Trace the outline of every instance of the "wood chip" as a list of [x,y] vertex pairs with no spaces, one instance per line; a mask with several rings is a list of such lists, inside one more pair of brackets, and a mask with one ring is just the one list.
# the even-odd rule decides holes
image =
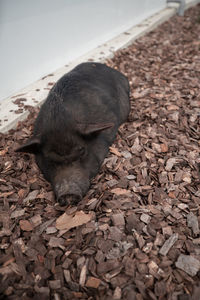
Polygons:
[[160,147],[161,148],[161,152],[168,152],[168,145],[166,144],[161,144]]
[[167,254],[171,248],[178,239],[178,235],[179,234],[175,233],[173,234],[168,238],[170,239],[167,239],[161,248],[159,252],[159,253],[163,255],[167,255]]
[[109,147],[110,152],[114,154],[119,157],[121,157],[122,156],[120,152],[118,151],[119,150],[113,147]]
[[172,236],[173,232],[172,233],[172,228],[169,226],[164,227],[162,229],[163,235],[167,235]]
[[70,271],[68,270],[64,270],[63,273],[64,273],[64,277],[66,282],[71,282],[71,278]]
[[200,230],[199,232],[199,225],[197,217],[191,212],[188,214],[187,215],[187,219],[188,227],[191,227],[194,234],[195,235],[199,234]]
[[20,209],[22,210],[16,210],[11,213],[11,218],[17,218],[23,216],[25,213],[25,209]]
[[176,105],[171,105],[167,106],[167,108],[169,111],[174,110],[178,110],[180,108]]
[[121,154],[125,159],[131,158],[132,156],[130,152],[128,151],[122,151]]
[[46,233],[48,234],[52,234],[58,231],[57,230],[55,227],[54,227],[49,227],[46,229]]
[[179,160],[176,158],[169,158],[166,163],[166,164],[165,170],[167,171],[171,171],[171,170],[176,163],[178,163]]
[[56,228],[60,230],[65,230],[67,231],[71,229],[72,228],[80,226],[87,223],[92,220],[93,216],[93,213],[91,212],[87,214],[86,214],[82,211],[78,211],[73,215],[68,215],[65,213],[59,217],[56,221]]
[[51,289],[57,289],[61,288],[61,284],[60,280],[49,280],[49,285]]
[[155,273],[158,271],[158,266],[155,261],[150,261],[148,264],[148,266],[150,274],[154,274]]
[[86,265],[83,265],[83,266],[80,273],[79,283],[82,287],[83,286],[85,285],[86,277],[87,268]]
[[33,229],[33,225],[27,220],[21,220],[19,221],[20,227],[23,231],[32,231]]
[[113,299],[116,300],[120,300],[122,296],[122,291],[120,287],[116,287],[113,294]]
[[64,242],[63,238],[51,237],[49,241],[49,246],[52,247],[58,247],[64,244]]
[[116,189],[112,189],[111,192],[117,195],[131,195],[131,194],[130,190],[128,190],[120,188],[114,188]]
[[120,263],[118,260],[114,259],[109,259],[105,262],[99,263],[97,266],[97,273],[99,274],[103,274],[115,269],[119,267]]
[[30,192],[27,197],[23,199],[23,203],[25,203],[35,200],[35,199],[39,193],[39,191],[37,190]]
[[195,276],[200,269],[200,261],[193,257],[193,256],[181,254],[178,258],[177,262],[175,263],[176,267],[184,271],[191,276]]
[[89,277],[86,283],[86,287],[93,288],[97,289],[99,286],[101,282],[100,279],[93,277]]
[[34,228],[41,224],[42,223],[42,219],[40,215],[37,215],[33,216],[31,219],[30,217],[30,222],[31,222]]
[[143,213],[140,218],[140,220],[146,224],[148,224],[150,222],[151,218],[149,215]]
[[112,218],[112,223],[113,221],[114,226],[123,226],[125,225],[125,221],[124,217],[122,213],[117,213],[119,214],[113,214],[111,218]]

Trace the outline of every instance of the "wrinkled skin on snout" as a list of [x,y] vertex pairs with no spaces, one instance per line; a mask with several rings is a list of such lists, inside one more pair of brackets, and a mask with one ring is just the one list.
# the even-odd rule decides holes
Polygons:
[[36,161],[45,178],[51,183],[56,198],[60,205],[75,205],[82,199],[89,189],[91,179],[97,174],[110,146],[115,139],[118,128],[127,118],[130,110],[129,97],[129,85],[126,77],[119,72],[99,63],[83,63],[62,77],[55,85],[50,92],[46,100],[42,106],[35,122],[33,136],[23,145],[19,147],[16,151],[21,152],[26,152],[35,154]]

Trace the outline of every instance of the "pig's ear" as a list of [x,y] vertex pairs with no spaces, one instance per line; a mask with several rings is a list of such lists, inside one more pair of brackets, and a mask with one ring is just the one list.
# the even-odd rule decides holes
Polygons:
[[78,123],[78,130],[81,134],[86,135],[92,134],[95,133],[99,133],[99,132],[112,127],[114,126],[114,123],[87,123],[89,124],[82,123]]
[[35,136],[37,137],[32,137],[29,139],[28,140],[25,144],[21,146],[14,150],[17,152],[34,153],[35,153],[39,152],[41,143],[39,137]]

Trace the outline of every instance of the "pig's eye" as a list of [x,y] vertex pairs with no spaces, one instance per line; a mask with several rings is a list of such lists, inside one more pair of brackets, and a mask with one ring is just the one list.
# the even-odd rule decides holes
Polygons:
[[78,147],[78,151],[81,156],[83,156],[85,153],[85,148],[83,146],[79,146],[81,147]]

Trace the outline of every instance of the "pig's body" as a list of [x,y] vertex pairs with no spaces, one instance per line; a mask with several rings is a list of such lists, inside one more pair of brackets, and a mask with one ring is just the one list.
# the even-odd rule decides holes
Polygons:
[[118,128],[127,118],[130,110],[129,97],[129,86],[127,78],[119,72],[104,65],[99,63],[84,63],[79,65],[60,79],[51,90],[45,102],[42,106],[35,123],[33,137],[23,146],[19,148],[19,151],[31,152],[36,154],[36,161],[43,173],[46,179],[51,182],[53,189],[60,204],[64,205],[70,202],[74,203],[81,200],[89,188],[90,179],[96,175],[109,149],[109,147],[115,139]]

